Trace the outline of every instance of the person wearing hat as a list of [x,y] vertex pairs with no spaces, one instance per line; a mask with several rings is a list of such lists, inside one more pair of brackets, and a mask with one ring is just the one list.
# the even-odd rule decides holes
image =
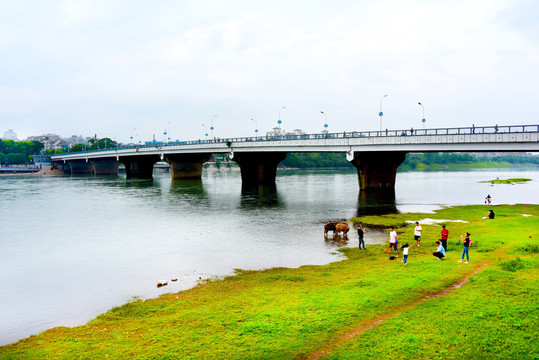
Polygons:
[[440,260],[444,260],[443,259],[445,256],[445,250],[440,241],[438,241],[436,242],[437,246],[437,250],[433,250],[433,256],[437,257],[439,261]]

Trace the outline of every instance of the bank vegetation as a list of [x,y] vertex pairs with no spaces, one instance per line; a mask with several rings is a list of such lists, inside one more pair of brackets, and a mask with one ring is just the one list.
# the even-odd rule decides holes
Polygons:
[[[403,266],[400,257],[392,261],[384,251],[385,246],[368,246],[368,251],[359,251],[353,230],[338,252],[343,259],[327,265],[295,268],[277,268],[255,271],[238,270],[235,276],[202,281],[194,288],[148,300],[135,299],[113,309],[84,325],[71,328],[58,327],[0,348],[0,359],[90,359],[97,358],[120,359],[130,358],[147,359],[343,359],[533,359],[539,356],[538,320],[539,230],[539,205],[489,206],[448,207],[430,214],[397,214],[353,218],[353,224],[362,223],[367,229],[367,240],[370,228],[395,226],[401,243],[413,244],[413,220],[423,224],[422,247],[411,247],[407,266]],[[440,236],[441,224],[445,224],[450,232],[446,261],[437,261],[431,252]],[[459,236],[470,231],[473,240],[469,264],[460,263],[462,246]],[[482,219],[492,207],[496,213],[496,220]],[[320,237],[311,241],[324,241],[323,228],[320,224]],[[426,222],[425,218],[436,219],[441,222]]]

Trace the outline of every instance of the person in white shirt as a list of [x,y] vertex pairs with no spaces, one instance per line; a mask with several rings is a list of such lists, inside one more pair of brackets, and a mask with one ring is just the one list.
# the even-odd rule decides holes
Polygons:
[[403,251],[403,261],[405,266],[407,263],[408,254],[409,246],[408,244],[404,244],[402,247]]
[[414,238],[416,241],[416,246],[420,247],[420,242],[421,238],[422,228],[416,220],[415,225],[414,234]]
[[399,253],[399,251],[397,245],[397,233],[395,232],[393,227],[390,227],[390,234],[389,232],[390,238],[389,243],[390,253],[394,252],[393,251],[393,249],[394,247],[396,251],[398,255]]

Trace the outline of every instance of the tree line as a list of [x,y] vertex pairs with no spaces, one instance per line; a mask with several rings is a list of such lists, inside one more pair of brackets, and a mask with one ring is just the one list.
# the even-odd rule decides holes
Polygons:
[[4,165],[23,164],[28,164],[33,162],[32,155],[36,154],[40,154],[44,146],[41,142],[37,141],[26,141],[4,140],[0,140],[0,164]]
[[499,164],[503,163],[516,164],[530,164],[539,165],[539,156],[514,155],[512,154],[496,156],[483,156],[465,153],[408,153],[405,160],[398,169],[403,170],[414,170],[427,167],[433,167],[441,165],[451,165],[449,164],[463,165],[467,164],[471,166],[481,163],[488,165],[489,164]]
[[66,146],[56,149],[51,148],[44,151],[43,153],[47,155],[53,155],[57,154],[78,152],[105,149],[114,148],[118,146],[117,142],[109,138],[102,138],[100,139],[90,138],[87,143],[83,144],[77,144]]
[[85,151],[113,148],[118,146],[117,142],[109,138],[104,138],[100,139],[89,139],[86,144],[67,145],[57,149],[51,148],[43,151],[44,144],[38,141],[27,141],[5,140],[0,140],[0,165],[8,165],[31,164],[33,163],[33,159],[32,155],[40,154],[49,155]]
[[[32,155],[42,153],[47,155],[104,149],[118,147],[117,142],[109,138],[89,139],[87,144],[78,144],[64,147],[60,149],[48,149],[43,152],[44,144],[38,141],[28,141],[0,140],[0,164],[4,165],[23,164],[29,164],[33,162]],[[539,156],[519,156],[511,154],[491,157],[487,156],[479,156],[467,153],[407,153],[405,161],[400,165],[400,170],[416,170],[431,166],[453,164],[494,163],[527,164],[539,165]],[[346,159],[346,153],[289,153],[286,158],[281,162],[281,166],[287,168],[353,168],[352,164]]]
[[[492,156],[478,156],[473,154],[463,153],[408,153],[405,160],[398,169],[405,170],[415,170],[422,167],[426,167],[438,165],[457,164],[492,163],[531,164],[539,165],[539,156],[531,156],[505,155],[490,157]],[[350,168],[354,166],[348,161],[347,162],[345,153],[289,153],[286,159],[281,162],[281,166],[288,168]]]

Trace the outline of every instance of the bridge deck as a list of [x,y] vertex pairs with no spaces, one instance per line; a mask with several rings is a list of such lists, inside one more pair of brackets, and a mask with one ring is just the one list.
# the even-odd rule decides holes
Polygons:
[[431,129],[374,131],[366,132],[350,132],[319,134],[289,134],[277,137],[268,136],[170,142],[166,143],[154,142],[143,145],[135,145],[52,156],[52,161],[79,160],[126,156],[153,155],[163,156],[169,154],[254,152],[341,152],[382,151],[426,152],[533,151],[539,151],[539,125],[513,125],[507,126]]

